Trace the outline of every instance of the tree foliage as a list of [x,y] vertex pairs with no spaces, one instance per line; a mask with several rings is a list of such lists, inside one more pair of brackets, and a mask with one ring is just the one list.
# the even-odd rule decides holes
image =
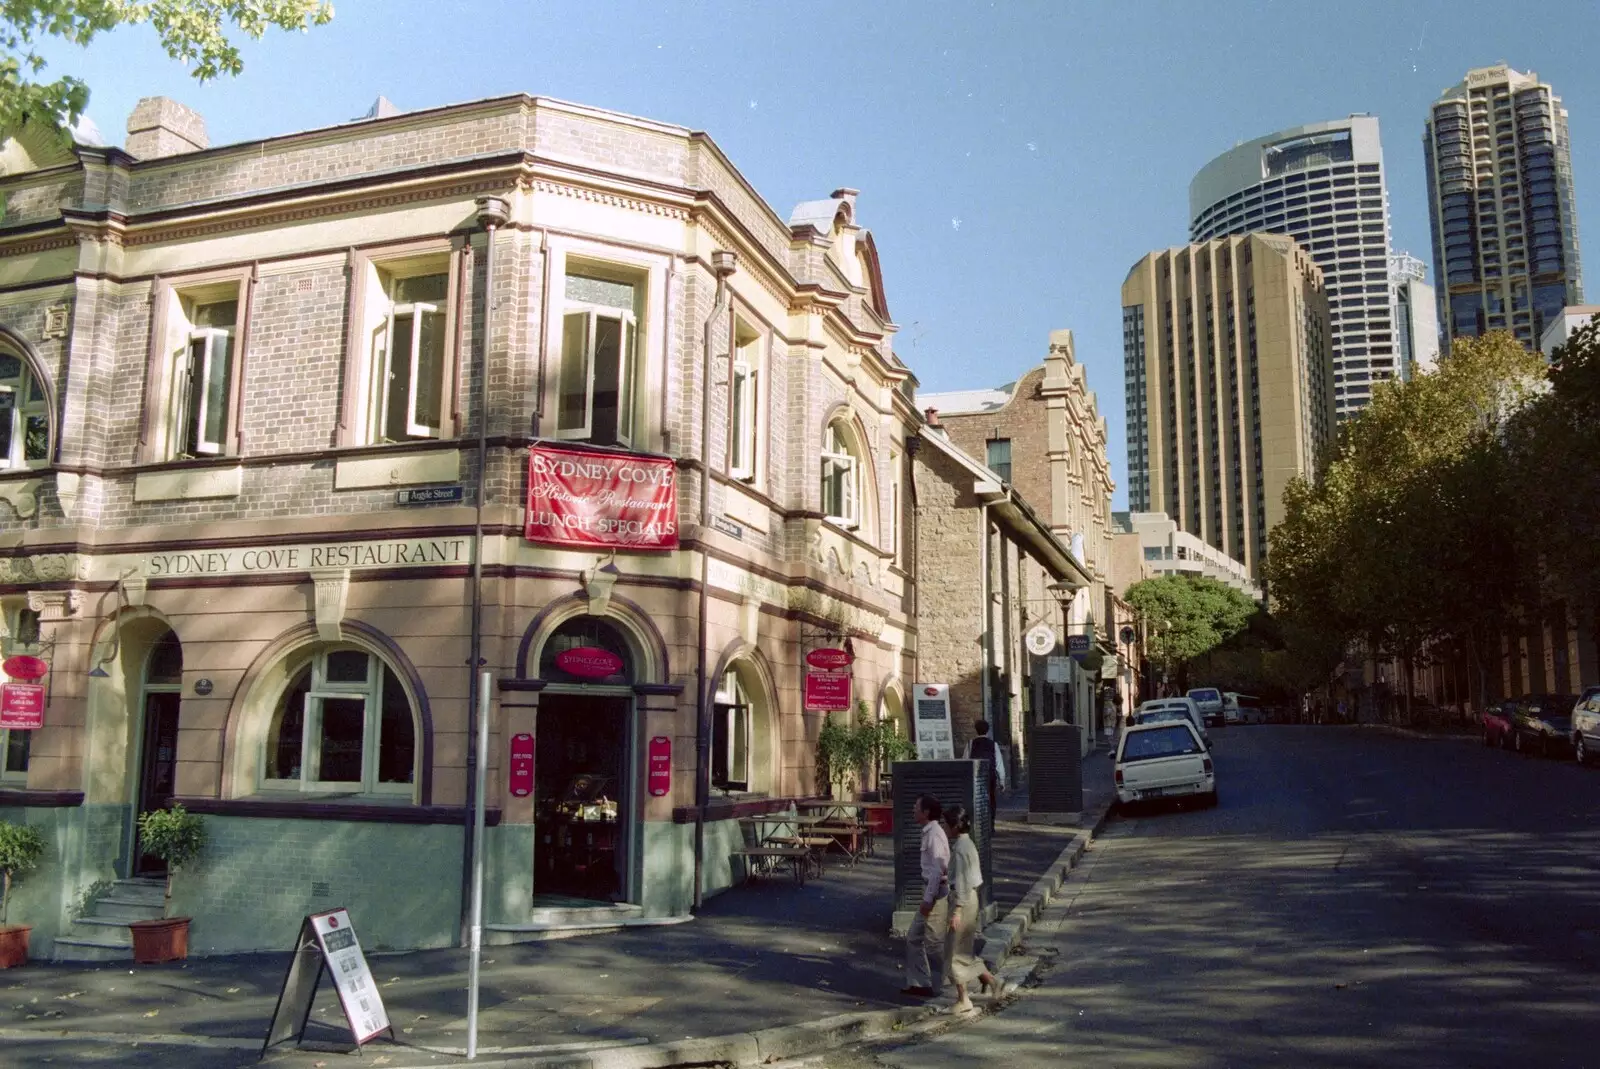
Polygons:
[[243,61],[229,34],[231,28],[259,40],[271,26],[295,32],[331,21],[334,8],[328,0],[0,0],[0,125],[13,131],[30,121],[60,133],[78,121],[88,102],[90,89],[79,79],[66,74],[47,81],[41,78],[47,64],[39,49],[50,39],[84,47],[101,34],[121,26],[147,23],[154,28],[162,47],[170,57],[190,67],[201,83],[221,75],[238,75]]
[[1146,656],[1171,674],[1183,665],[1217,649],[1244,630],[1259,607],[1255,601],[1239,591],[1214,579],[1181,575],[1166,575],[1141,581],[1128,588],[1126,598],[1146,624]]
[[1458,340],[1436,371],[1379,386],[1370,405],[1345,426],[1338,448],[1315,481],[1297,480],[1285,493],[1286,517],[1271,533],[1266,575],[1275,610],[1305,635],[1317,635],[1322,643],[1360,640],[1372,651],[1401,658],[1408,672],[1419,650],[1444,636],[1466,637],[1482,655],[1487,640],[1527,598],[1532,574],[1515,510],[1508,507],[1517,492],[1517,472],[1507,445],[1511,427],[1537,405],[1546,386],[1544,363],[1505,332]]

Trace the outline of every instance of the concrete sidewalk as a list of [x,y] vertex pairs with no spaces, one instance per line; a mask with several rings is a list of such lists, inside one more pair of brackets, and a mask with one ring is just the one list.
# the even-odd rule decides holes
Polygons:
[[[592,1068],[721,1061],[748,1062],[819,1048],[846,1038],[895,1029],[928,1013],[927,1004],[898,995],[903,983],[903,945],[888,933],[893,884],[891,851],[849,867],[830,859],[825,876],[800,888],[784,877],[735,888],[709,901],[695,921],[671,926],[634,928],[555,941],[485,948],[478,1062],[561,1063]],[[39,1065],[85,1044],[122,1046],[129,1054],[117,1063],[161,1065],[240,1066],[254,1063],[288,963],[288,953],[194,960],[183,965],[75,967],[34,964],[0,976],[0,1037],[9,1065]],[[464,1052],[467,956],[461,949],[372,956],[371,964],[400,1045],[379,1039],[366,1050],[389,1066],[450,1065]],[[1021,903],[1034,912],[1039,882],[1088,837],[1079,829],[1017,824],[1003,808],[995,839],[995,896],[1001,912],[986,957],[1014,945],[1021,932],[1001,925]],[[266,1064],[308,1067],[350,1048],[336,997],[324,979],[305,1039],[310,1049],[276,1051]],[[1110,762],[1099,753],[1085,760],[1087,811],[1103,806],[1110,793]]]

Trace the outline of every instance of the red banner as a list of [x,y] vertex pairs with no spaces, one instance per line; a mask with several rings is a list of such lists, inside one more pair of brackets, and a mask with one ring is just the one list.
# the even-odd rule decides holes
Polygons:
[[23,683],[6,683],[0,686],[0,728],[27,730],[42,728],[45,699],[45,687],[39,684]]
[[529,454],[526,535],[528,541],[569,546],[647,550],[671,550],[678,546],[678,529],[675,464],[671,459],[627,454],[615,454],[532,446]]
[[849,673],[817,672],[806,672],[805,677],[804,708],[808,711],[837,712],[849,711],[851,705],[853,676]]
[[664,736],[656,736],[651,739],[648,746],[648,792],[653,797],[662,797],[670,793],[671,785],[671,739]]

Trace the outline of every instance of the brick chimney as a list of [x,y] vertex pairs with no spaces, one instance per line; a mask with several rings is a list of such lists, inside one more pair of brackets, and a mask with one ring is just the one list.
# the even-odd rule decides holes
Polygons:
[[199,113],[178,102],[166,97],[150,97],[139,100],[127,122],[128,136],[125,147],[129,154],[141,160],[171,156],[206,149],[209,143],[204,119]]
[[935,428],[941,428],[942,426],[939,419],[937,407],[929,407],[924,410],[925,421],[928,426]]

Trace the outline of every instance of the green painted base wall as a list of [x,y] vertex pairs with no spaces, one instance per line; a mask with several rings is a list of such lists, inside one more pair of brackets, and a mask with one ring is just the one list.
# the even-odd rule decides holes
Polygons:
[[86,897],[98,884],[103,887],[116,878],[115,864],[122,847],[128,815],[128,806],[90,805],[58,808],[0,808],[0,820],[31,825],[39,830],[46,840],[46,853],[38,868],[15,881],[7,917],[10,923],[31,925],[30,957],[48,959],[56,937],[64,933]]
[[[643,826],[644,881],[641,905],[647,917],[683,916],[691,911],[693,901],[694,849],[694,825],[647,821]],[[736,819],[705,824],[705,860],[702,873],[704,896],[710,897],[743,880],[745,875],[743,864],[729,857],[729,852],[743,846],[743,831]]]
[[197,955],[292,948],[304,915],[338,907],[347,907],[363,946],[372,950],[428,948],[458,944],[463,829],[449,825],[414,825],[210,816],[206,818],[207,847],[190,872],[180,871],[174,881],[173,915],[191,916],[190,953]]

